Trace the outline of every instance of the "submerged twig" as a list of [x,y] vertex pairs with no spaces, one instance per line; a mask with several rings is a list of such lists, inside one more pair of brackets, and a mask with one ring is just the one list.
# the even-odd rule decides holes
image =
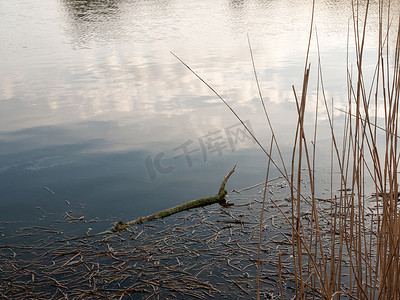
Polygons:
[[228,204],[225,199],[227,192],[225,189],[225,186],[229,178],[233,173],[236,167],[236,163],[233,168],[225,177],[221,184],[218,194],[214,196],[203,198],[196,199],[174,207],[170,208],[164,210],[151,215],[145,217],[141,217],[131,221],[125,223],[121,221],[117,222],[111,230],[113,232],[117,232],[119,233],[125,231],[129,227],[134,225],[139,224],[166,217],[174,214],[180,212],[194,208],[201,207],[212,204],[217,203],[217,202],[221,205],[227,207],[231,206],[233,204]]

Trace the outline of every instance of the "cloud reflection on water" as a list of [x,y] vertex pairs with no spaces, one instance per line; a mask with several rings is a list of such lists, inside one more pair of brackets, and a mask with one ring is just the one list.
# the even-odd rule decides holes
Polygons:
[[[131,148],[141,147],[152,142],[204,134],[208,126],[224,128],[234,120],[226,108],[205,86],[169,54],[171,50],[183,59],[220,93],[245,118],[251,117],[256,131],[261,133],[265,123],[253,75],[246,37],[247,32],[251,39],[262,91],[276,127],[289,127],[286,118],[283,125],[281,116],[291,114],[295,120],[295,110],[292,83],[300,90],[310,20],[311,4],[304,1],[224,1],[210,2],[164,1],[90,1],[62,0],[57,7],[49,2],[31,7],[40,16],[49,15],[40,21],[26,20],[30,13],[23,11],[24,20],[17,29],[8,28],[15,31],[14,45],[26,45],[14,49],[14,53],[7,52],[11,45],[2,50],[9,58],[0,72],[1,128],[2,132],[16,132],[23,129],[45,126],[62,126],[90,121],[116,121],[112,135],[106,137],[117,145],[124,144]],[[347,29],[351,8],[347,1],[325,1],[316,5],[315,23],[319,36],[327,98],[334,98],[339,107],[345,102],[346,90],[345,52]],[[376,37],[373,33],[367,40],[366,57],[374,58]],[[312,78],[316,76],[317,55],[314,39],[311,52]],[[36,39],[25,39],[24,31],[29,30],[33,21]],[[310,81],[310,103],[317,97],[313,92],[316,82]],[[44,33],[42,29],[57,20],[49,33]],[[14,8],[6,7],[17,16],[18,1]],[[1,24],[9,25],[13,20],[7,17]],[[104,139],[104,132],[98,131],[97,136]],[[46,46],[37,47],[38,40]],[[392,10],[399,9],[395,3]],[[377,18],[372,12],[371,18]]]
[[[184,159],[179,165],[173,165],[174,150],[188,140],[196,140],[210,133],[237,124],[237,120],[208,89],[171,55],[171,50],[184,60],[222,95],[245,120],[250,120],[252,128],[263,144],[268,143],[268,132],[253,74],[246,34],[250,35],[262,90],[279,141],[285,146],[291,145],[297,117],[291,85],[300,93],[311,11],[311,1],[290,0],[282,1],[179,1],[77,0],[44,1],[16,0],[0,2],[0,11],[5,12],[0,20],[0,40],[2,61],[0,71],[0,130],[1,156],[0,174],[3,174],[5,199],[30,202],[34,199],[42,201],[42,185],[56,186],[59,197],[87,198],[95,208],[99,199],[110,202],[115,198],[134,206],[133,197],[153,195],[152,203],[159,202],[159,194],[169,190],[171,199],[191,197],[193,189],[188,193],[176,192],[176,182],[189,182],[188,175],[201,178],[201,183],[189,177],[200,193],[202,183],[206,191],[213,180],[209,174],[216,173],[234,160],[249,166],[247,172],[242,170],[241,183],[253,180],[255,172],[263,177],[263,157],[252,143],[247,143],[222,158],[217,155],[205,163],[201,153],[193,159],[200,174],[186,168]],[[346,43],[348,22],[351,15],[349,1],[317,1],[315,20],[321,50],[327,99],[334,98],[338,106],[346,102]],[[174,174],[149,186],[145,166],[146,157],[155,157],[159,153],[167,153],[167,166],[174,166]],[[372,70],[377,38],[374,28],[370,28],[366,46],[366,63]],[[317,59],[314,38],[310,59],[312,64],[309,100],[311,104],[316,99],[315,86]],[[24,190],[20,190],[19,179],[24,183]],[[398,3],[393,3],[393,11],[398,10]],[[312,124],[314,119],[310,118],[305,121]]]

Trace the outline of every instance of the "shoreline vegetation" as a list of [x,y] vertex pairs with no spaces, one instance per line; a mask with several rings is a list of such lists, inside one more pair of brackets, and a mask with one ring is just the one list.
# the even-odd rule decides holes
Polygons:
[[[247,127],[233,107],[177,55],[171,53],[222,101],[252,136],[266,156],[265,179],[263,183],[229,193],[229,200],[235,202],[235,207],[215,206],[193,209],[162,219],[169,214],[155,215],[125,223],[117,223],[113,229],[94,235],[67,236],[57,227],[66,224],[90,224],[83,216],[68,214],[64,220],[49,227],[34,226],[20,229],[18,235],[7,237],[0,246],[0,297],[5,299],[24,298],[47,299],[73,298],[98,299],[162,299],[176,297],[192,299],[250,299],[400,299],[400,217],[398,203],[398,173],[400,157],[398,150],[398,126],[400,87],[400,18],[391,15],[390,1],[378,0],[378,20],[375,28],[378,35],[376,64],[372,75],[368,73],[363,63],[368,28],[370,28],[370,1],[356,2],[352,0],[352,16],[349,21],[347,53],[347,108],[336,109],[334,100],[327,97],[324,89],[323,70],[314,19],[316,0],[311,7],[310,24],[301,90],[292,87],[298,117],[290,162],[284,160],[261,90],[251,44],[248,37],[250,54],[261,105],[272,137],[267,145],[262,144]],[[321,172],[317,167],[319,128],[319,116],[323,112],[330,129],[330,170]],[[210,198],[214,204],[226,200],[225,184],[234,171],[235,166],[223,180],[218,195]],[[309,107],[310,75],[317,72],[315,107]],[[312,69],[310,62],[310,51],[314,42],[317,48],[318,65]],[[311,110],[314,116],[313,129],[306,128],[305,116]],[[344,119],[343,128],[338,128],[335,122],[335,112],[339,111]],[[280,173],[279,177],[270,178],[272,173]],[[106,233],[114,233],[101,238]]]
[[[370,12],[370,0],[361,2],[351,1],[352,13],[348,31],[347,60],[347,74],[348,100],[341,142],[334,124],[334,100],[327,99],[324,88],[323,73],[317,33],[315,37],[318,53],[317,100],[315,108],[315,122],[310,144],[310,136],[306,136],[305,113],[308,102],[309,79],[311,66],[309,61],[310,49],[314,34],[315,1],[313,1],[302,88],[300,93],[292,86],[298,117],[291,163],[284,161],[270,121],[259,83],[250,41],[249,47],[260,100],[272,135],[269,148],[264,147],[254,135],[253,137],[268,159],[266,170],[266,186],[271,166],[280,172],[290,187],[291,213],[286,215],[272,198],[267,201],[265,185],[263,203],[270,201],[278,208],[290,227],[295,283],[295,298],[304,299],[311,297],[326,299],[352,298],[361,299],[400,299],[400,218],[398,204],[398,182],[397,175],[400,156],[398,150],[398,125],[400,82],[400,19],[390,15],[391,2],[379,0],[377,30],[379,34],[375,69],[371,81],[367,82],[368,74],[363,64],[365,44]],[[331,192],[329,216],[322,215],[317,207],[315,170],[317,152],[319,100],[322,104],[329,123],[331,136]],[[251,133],[232,107],[218,93],[181,59],[172,53],[175,57],[213,92],[243,124],[247,131]],[[365,193],[367,180],[372,180],[375,190],[375,202],[376,214],[369,214]],[[258,252],[258,275],[260,268],[260,254],[264,208],[260,215],[260,224]],[[354,43],[356,61],[353,67],[349,60],[350,43]],[[301,215],[307,211],[311,211],[311,221],[304,224]],[[394,45],[390,44],[392,22],[396,27]],[[321,222],[328,217],[329,229],[321,228]],[[257,275],[257,298],[260,299],[261,286]],[[279,282],[280,298],[284,299],[281,276]],[[280,159],[276,162],[272,157],[273,151],[277,151]],[[384,126],[378,126],[378,116],[384,118]],[[385,140],[383,146],[377,142],[382,135]],[[308,190],[304,189],[303,182],[309,182]],[[339,182],[338,186],[334,186],[334,182]],[[281,269],[280,263],[278,269],[280,275]]]

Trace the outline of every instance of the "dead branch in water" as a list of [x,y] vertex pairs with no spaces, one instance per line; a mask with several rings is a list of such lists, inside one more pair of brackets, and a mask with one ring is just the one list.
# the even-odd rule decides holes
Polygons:
[[217,203],[217,202],[221,205],[227,207],[231,206],[225,199],[227,192],[225,189],[225,186],[229,178],[233,173],[236,167],[236,163],[232,170],[226,175],[221,184],[218,194],[214,196],[203,198],[196,199],[182,204],[171,208],[166,209],[151,215],[145,217],[141,217],[131,221],[125,223],[121,221],[116,222],[111,230],[112,232],[116,232],[120,233],[126,230],[127,228],[137,224],[140,224],[154,220],[167,217],[174,214],[187,210],[194,208],[201,207],[212,204]]

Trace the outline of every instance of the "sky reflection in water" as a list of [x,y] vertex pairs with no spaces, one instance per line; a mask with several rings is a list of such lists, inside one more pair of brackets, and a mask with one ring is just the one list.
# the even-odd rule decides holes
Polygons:
[[[227,135],[228,128],[236,128],[238,121],[208,89],[171,55],[172,51],[185,61],[220,93],[250,125],[263,144],[269,142],[269,133],[259,100],[247,43],[247,33],[251,40],[262,90],[279,141],[283,146],[285,156],[289,155],[296,116],[292,85],[300,92],[310,21],[311,1],[129,1],[18,0],[0,2],[1,49],[0,88],[0,215],[1,219],[34,219],[41,215],[34,208],[38,206],[57,212],[66,211],[65,199],[72,203],[85,203],[89,216],[133,218],[198,197],[215,193],[220,181],[234,163],[239,163],[238,171],[231,181],[232,185],[247,186],[263,180],[265,156],[250,139],[243,135],[232,144]],[[327,98],[334,98],[337,107],[343,107],[346,100],[346,47],[347,31],[351,10],[348,1],[326,1],[317,4],[315,22],[319,40]],[[310,57],[311,64],[310,103],[315,100],[317,49],[314,37]],[[373,67],[377,34],[372,27],[366,46],[366,65]],[[206,148],[205,138],[221,144],[223,148]],[[190,154],[190,164],[181,145],[186,145]],[[52,188],[57,194],[50,194],[43,186]],[[326,116],[321,112],[322,123]],[[310,104],[310,115],[314,110]],[[306,122],[314,123],[310,117]]]

